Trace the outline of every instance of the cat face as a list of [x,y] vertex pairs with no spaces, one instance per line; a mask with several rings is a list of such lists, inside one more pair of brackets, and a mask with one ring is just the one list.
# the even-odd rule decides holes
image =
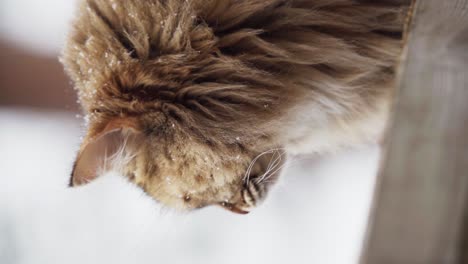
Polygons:
[[[267,153],[255,160],[251,154],[231,146],[222,151],[218,150],[213,151],[214,146],[209,146],[195,142],[178,141],[183,144],[176,143],[163,145],[171,147],[145,149],[145,155],[139,155],[136,161],[139,164],[146,164],[145,170],[138,170],[132,175],[131,180],[141,187],[147,193],[158,201],[170,207],[185,210],[190,210],[212,205],[217,205],[238,213],[247,213],[264,200],[270,186],[276,181],[280,165],[279,159],[272,164],[278,171],[271,170],[267,171],[268,167],[266,163]],[[156,161],[152,165],[150,161]]]
[[[209,142],[189,132],[179,124],[169,120],[161,114],[144,118],[128,117],[111,118],[105,125],[91,125],[91,129],[79,154],[72,174],[71,185],[76,186],[92,181],[106,170],[113,169],[120,172],[158,202],[169,207],[181,210],[191,210],[213,205],[217,205],[236,213],[246,214],[264,200],[270,188],[277,180],[285,159],[283,153],[276,148],[262,153],[252,149],[256,144],[246,141],[239,137],[223,142],[214,139]],[[151,124],[145,124],[144,120],[151,120]]]

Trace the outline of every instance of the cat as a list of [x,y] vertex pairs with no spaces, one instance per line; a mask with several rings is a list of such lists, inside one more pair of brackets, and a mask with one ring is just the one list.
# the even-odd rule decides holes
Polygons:
[[88,130],[78,153],[69,186],[79,186],[92,181],[106,170],[115,169],[162,205],[184,211],[215,205],[243,214],[249,212],[263,201],[276,182],[289,156],[307,153],[319,153],[378,140],[384,128],[389,111],[395,78],[395,70],[402,48],[402,35],[406,6],[354,0],[108,0],[82,0],[61,57],[67,73],[72,80],[88,122]]

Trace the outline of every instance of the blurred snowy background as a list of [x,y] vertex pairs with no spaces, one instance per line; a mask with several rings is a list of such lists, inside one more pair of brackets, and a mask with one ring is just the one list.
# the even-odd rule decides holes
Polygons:
[[110,174],[85,187],[74,189],[66,188],[69,172],[83,131],[82,120],[76,117],[78,113],[73,92],[57,60],[74,6],[74,0],[0,0],[0,147],[0,264],[109,263],[205,263],[243,263],[291,263],[352,264],[357,262],[364,235],[380,150],[373,146],[329,156],[302,158],[288,168],[280,183],[264,205],[246,216],[236,215],[217,208],[210,208],[187,214],[177,214],[163,210],[139,190],[116,175]]

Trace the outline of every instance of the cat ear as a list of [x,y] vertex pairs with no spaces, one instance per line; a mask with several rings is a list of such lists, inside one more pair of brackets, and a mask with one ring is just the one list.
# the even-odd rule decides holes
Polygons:
[[121,118],[120,117],[111,120],[104,125],[99,126],[100,128],[93,127],[88,134],[82,144],[72,171],[69,185],[72,187],[86,184],[97,178],[100,172],[109,169],[108,159],[122,148],[130,139],[134,139],[142,134],[138,121],[134,118]]

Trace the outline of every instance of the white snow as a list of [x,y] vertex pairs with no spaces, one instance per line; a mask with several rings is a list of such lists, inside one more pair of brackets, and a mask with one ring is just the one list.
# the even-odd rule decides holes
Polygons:
[[47,54],[55,55],[64,42],[75,7],[76,0],[0,0],[0,38],[4,39],[15,44],[28,49]]
[[263,206],[246,215],[236,215],[219,208],[209,208],[186,214],[178,214],[162,208],[136,188],[117,175],[109,174],[84,187],[69,190],[66,186],[81,132],[79,121],[73,114],[7,109],[0,110],[0,263],[24,264],[141,263],[202,263],[206,264],[295,263],[347,264],[357,263],[364,232],[379,151],[375,147],[319,159],[305,159],[295,162]]

